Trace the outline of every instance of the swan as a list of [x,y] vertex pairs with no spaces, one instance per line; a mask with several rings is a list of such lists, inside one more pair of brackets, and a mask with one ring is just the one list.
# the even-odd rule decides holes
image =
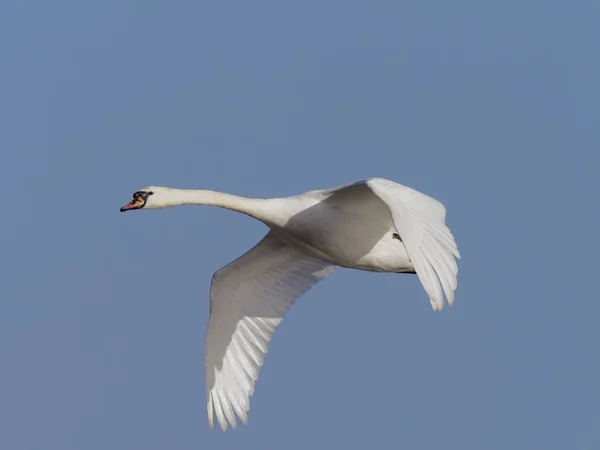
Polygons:
[[131,202],[121,208],[121,212],[128,211],[166,208],[178,205],[212,205],[240,212],[263,222],[270,229],[260,242],[236,260],[216,271],[211,279],[209,317],[205,339],[205,360],[208,420],[210,427],[214,429],[215,417],[224,432],[229,425],[236,429],[236,416],[247,424],[250,400],[273,333],[295,300],[340,267],[370,271],[416,274],[429,299],[433,310],[442,310],[445,298],[449,305],[453,304],[457,281],[459,252],[453,235],[445,224],[446,209],[441,202],[409,187],[381,178],[369,178],[346,185],[283,198],[255,199],[207,190],[189,190],[152,186],[136,191]]

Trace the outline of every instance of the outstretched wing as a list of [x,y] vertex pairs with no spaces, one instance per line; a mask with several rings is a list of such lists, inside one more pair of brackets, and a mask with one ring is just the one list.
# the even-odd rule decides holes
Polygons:
[[206,334],[205,354],[208,420],[212,429],[216,417],[222,429],[226,430],[228,424],[236,428],[236,415],[246,423],[249,402],[273,333],[287,311],[297,298],[334,271],[335,267],[317,259],[309,257],[280,240],[270,231],[258,244],[242,256],[215,273],[212,280],[210,294],[210,316]]
[[449,304],[453,304],[457,281],[458,266],[454,258],[461,258],[453,235],[445,224],[445,209],[442,203],[426,195],[412,189],[387,180],[379,179],[370,179],[365,181],[375,195],[381,199],[387,206],[390,212],[394,225],[404,244],[417,273],[419,279],[429,297],[433,310],[441,310],[444,304],[443,297],[444,292]]

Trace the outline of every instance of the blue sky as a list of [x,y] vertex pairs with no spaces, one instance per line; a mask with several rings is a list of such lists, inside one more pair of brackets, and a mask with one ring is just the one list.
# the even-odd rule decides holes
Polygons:
[[[235,2],[109,0],[101,2],[7,0],[0,5],[0,186],[2,190],[0,314],[0,447],[13,450],[180,449],[217,448],[304,449],[314,439],[328,446],[427,449],[585,449],[600,448],[600,395],[598,263],[599,83],[600,7],[598,1],[412,2],[373,1]],[[230,434],[209,430],[206,417],[203,348],[212,273],[257,243],[266,227],[242,215],[213,208],[191,207],[124,215],[118,211],[135,190],[149,184],[212,189],[249,196],[274,198],[337,185],[372,176],[390,178],[443,200],[462,255],[455,306],[434,314],[416,277],[342,270],[298,300],[276,333],[251,404],[249,424]]]

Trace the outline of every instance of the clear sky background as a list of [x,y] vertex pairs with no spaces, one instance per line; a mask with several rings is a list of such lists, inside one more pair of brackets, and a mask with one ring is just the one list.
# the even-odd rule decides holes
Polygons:
[[[600,171],[600,3],[596,1],[363,1],[241,2],[100,0],[0,1],[0,180],[2,211],[0,226],[0,447],[7,450],[254,449],[304,449],[319,443],[326,448],[487,449],[600,449],[600,332],[598,175]],[[247,196],[276,197],[347,183],[369,176],[387,177],[443,200],[462,255],[455,305],[435,314],[416,276],[341,270],[299,300],[276,332],[251,404],[249,425],[227,434],[208,428],[205,403],[204,342],[210,280],[213,272],[250,248],[265,234],[265,226],[233,211],[196,207],[124,214],[118,212],[134,191],[149,184],[214,189]]]

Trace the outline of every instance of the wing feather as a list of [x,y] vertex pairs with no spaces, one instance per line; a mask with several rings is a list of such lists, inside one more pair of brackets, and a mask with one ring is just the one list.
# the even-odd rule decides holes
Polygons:
[[453,235],[445,224],[445,208],[441,203],[434,199],[405,186],[382,179],[369,179],[364,181],[371,189],[373,193],[383,201],[387,206],[396,230],[404,243],[409,257],[413,264],[418,277],[430,300],[433,310],[441,310],[444,305],[444,294],[449,304],[454,302],[454,292],[457,287],[458,266],[454,258],[460,259],[460,255]]
[[214,428],[215,418],[224,431],[228,425],[236,427],[236,415],[246,424],[249,404],[272,336],[277,326],[296,299],[325,277],[332,273],[335,268],[327,263],[307,256],[282,242],[270,231],[258,244],[242,256],[214,274],[211,285],[210,298],[210,316],[206,334],[206,348],[205,352],[208,422]]

